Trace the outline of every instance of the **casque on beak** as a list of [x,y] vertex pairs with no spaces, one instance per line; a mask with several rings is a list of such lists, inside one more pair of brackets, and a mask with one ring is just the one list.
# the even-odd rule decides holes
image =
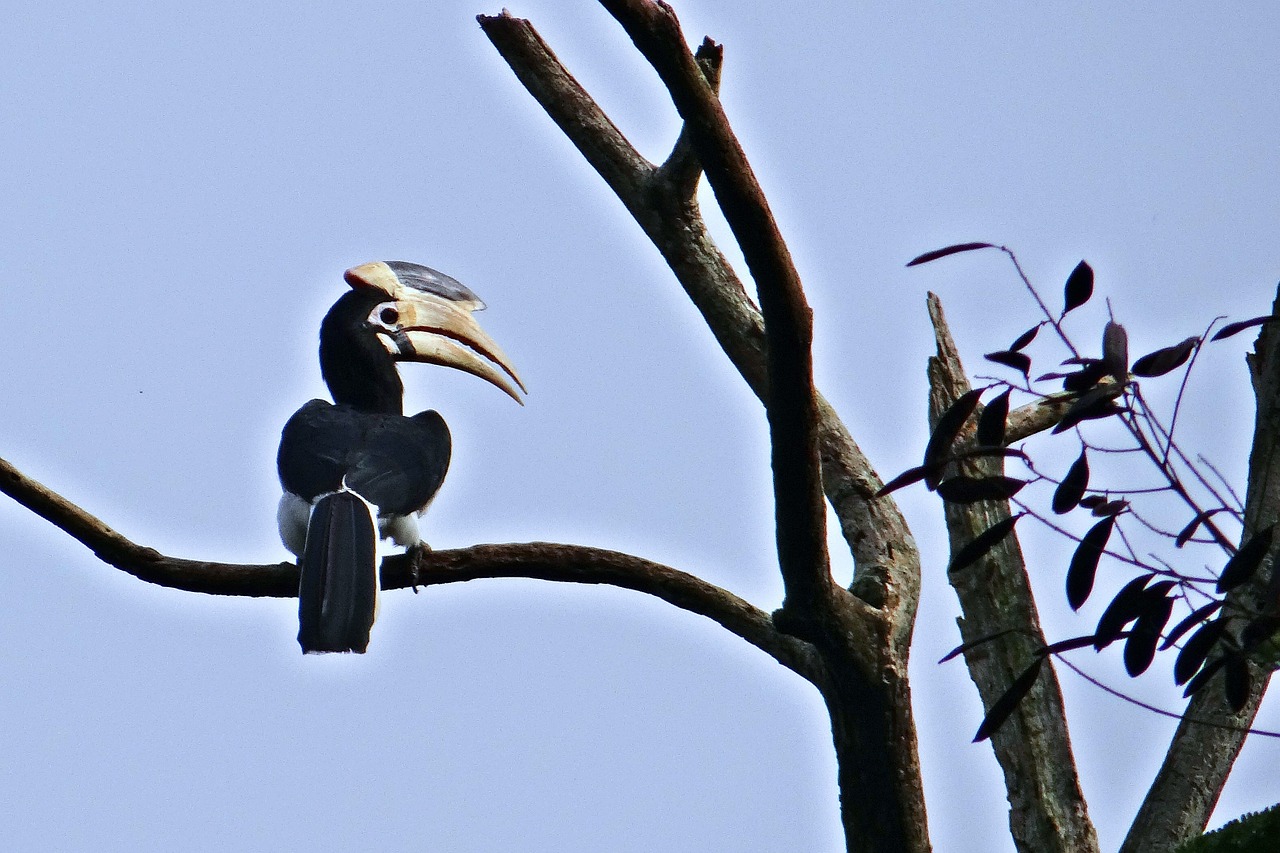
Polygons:
[[489,382],[523,405],[516,388],[527,394],[525,386],[502,350],[477,324],[471,312],[485,308],[483,302],[465,286],[451,277],[425,266],[403,261],[378,261],[354,267],[344,272],[344,278],[352,288],[373,288],[387,293],[391,299],[376,306],[369,316],[369,322],[395,360],[437,364],[462,370]]

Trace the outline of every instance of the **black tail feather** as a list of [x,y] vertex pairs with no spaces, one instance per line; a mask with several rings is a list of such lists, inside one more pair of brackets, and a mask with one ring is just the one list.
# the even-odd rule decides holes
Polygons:
[[300,560],[299,613],[299,642],[304,652],[365,652],[376,613],[379,582],[376,521],[373,507],[354,492],[343,490],[326,495],[318,500],[311,513],[304,552]]

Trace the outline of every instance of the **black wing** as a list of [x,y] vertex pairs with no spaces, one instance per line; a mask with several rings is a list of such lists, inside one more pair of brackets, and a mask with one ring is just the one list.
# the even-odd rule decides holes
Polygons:
[[290,418],[283,430],[277,461],[279,476],[284,489],[309,501],[324,493],[336,490],[344,483],[386,514],[404,515],[424,508],[441,486],[448,468],[451,449],[449,430],[438,412],[426,411],[412,417],[364,412],[316,399],[307,403]]

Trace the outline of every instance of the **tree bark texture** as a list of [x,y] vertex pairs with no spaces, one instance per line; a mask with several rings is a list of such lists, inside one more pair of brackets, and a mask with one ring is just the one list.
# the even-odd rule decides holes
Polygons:
[[[1003,773],[1010,809],[1010,830],[1018,850],[1027,853],[1098,851],[1098,842],[1078,780],[1061,693],[1051,661],[1045,661],[1035,686],[990,740]],[[999,633],[1003,636],[971,647],[963,657],[987,710],[1036,658],[1036,650],[1046,645],[1016,532],[977,562],[947,574],[958,596],[963,615],[957,622],[966,645]],[[937,354],[929,363],[931,425],[970,386],[937,296],[929,294],[928,307],[937,343]],[[1008,501],[983,501],[966,505],[947,503],[944,507],[952,555],[992,525],[1011,516]],[[967,461],[970,476],[1003,474],[1003,464],[996,458]]]
[[[1120,853],[1161,853],[1204,831],[1265,694],[1271,672],[1251,665],[1251,689],[1246,705],[1237,713],[1224,700],[1221,673],[1192,696],[1161,767],[1142,804]],[[1248,362],[1256,400],[1254,437],[1249,462],[1249,475],[1242,544],[1257,532],[1280,519],[1280,331],[1273,323],[1263,327]],[[1277,541],[1256,581],[1231,594],[1228,599],[1254,611],[1277,603],[1264,601],[1274,568]],[[1280,310],[1280,292],[1273,306],[1273,315]]]

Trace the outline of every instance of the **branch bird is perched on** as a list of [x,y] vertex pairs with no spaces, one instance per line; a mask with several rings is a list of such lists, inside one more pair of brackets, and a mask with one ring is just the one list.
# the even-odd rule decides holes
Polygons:
[[485,306],[466,286],[431,268],[405,261],[371,262],[348,270],[343,277],[351,287],[330,309],[321,325],[319,351],[322,375],[335,403],[313,398],[292,415],[283,430],[276,464],[284,492],[277,516],[283,542],[299,559],[299,642],[304,652],[365,652],[376,613],[379,588],[379,539],[386,538],[406,547],[418,544],[417,519],[438,492],[448,470],[451,438],[443,418],[432,409],[406,418],[402,412],[403,387],[396,364],[411,361],[454,367],[485,379],[519,402],[524,386],[504,354],[470,315]]

